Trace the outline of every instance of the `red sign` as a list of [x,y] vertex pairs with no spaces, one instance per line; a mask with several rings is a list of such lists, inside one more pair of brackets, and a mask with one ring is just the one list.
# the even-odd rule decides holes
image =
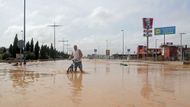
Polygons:
[[146,30],[145,28],[144,32],[147,32],[152,33],[152,30],[148,29],[150,30]]
[[153,18],[143,18],[143,28],[147,30],[152,29],[153,23]]

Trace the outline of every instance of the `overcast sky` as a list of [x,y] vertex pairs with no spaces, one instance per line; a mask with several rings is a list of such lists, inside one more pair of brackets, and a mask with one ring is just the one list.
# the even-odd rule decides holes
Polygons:
[[[39,40],[40,44],[48,44],[53,43],[53,29],[48,27],[49,24],[53,24],[55,19],[55,23],[62,25],[62,26],[56,29],[56,47],[58,50],[62,50],[62,43],[57,41],[64,39],[69,40],[69,44],[73,45],[77,44],[83,52],[84,54],[93,53],[94,48],[98,49],[98,53],[105,54],[106,44],[106,40],[108,40],[108,48],[111,49],[111,53],[122,53],[122,36],[121,29],[125,30],[125,48],[135,51],[138,44],[146,44],[146,40],[143,36],[142,17],[150,17],[154,18],[154,27],[176,26],[178,32],[174,35],[170,35],[166,36],[166,42],[174,42],[174,44],[178,45],[180,36],[179,35],[180,32],[184,32],[188,34],[183,36],[183,43],[190,45],[190,0],[27,0],[27,33],[26,38],[28,42],[33,37],[35,41]],[[23,0],[0,0],[0,47],[4,46],[9,47],[10,43],[12,43],[16,33],[18,34],[19,39],[22,39],[23,19]],[[158,44],[163,43],[163,36],[154,36],[150,38],[150,47],[155,47],[155,39],[159,39]]]

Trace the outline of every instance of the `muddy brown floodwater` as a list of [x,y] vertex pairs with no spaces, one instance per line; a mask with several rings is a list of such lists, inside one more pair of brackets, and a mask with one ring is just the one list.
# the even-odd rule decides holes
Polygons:
[[72,61],[41,62],[31,62],[24,66],[13,66],[10,64],[0,63],[0,107],[190,107],[190,66],[153,64],[140,63],[132,62],[128,62],[129,66],[124,66],[120,65],[120,61],[88,60],[83,60],[84,69],[86,73],[80,73],[66,74],[66,70]]

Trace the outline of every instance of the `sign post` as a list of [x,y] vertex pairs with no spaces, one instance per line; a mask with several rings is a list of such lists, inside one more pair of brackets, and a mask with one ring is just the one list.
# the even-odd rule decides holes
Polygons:
[[108,48],[106,51],[106,59],[110,59],[110,50]]
[[130,54],[131,49],[127,49],[127,60],[131,59],[130,58],[129,52]]
[[153,36],[152,35],[152,30],[153,22],[153,18],[143,18],[143,26],[144,32],[143,36],[147,38],[147,44],[146,53],[147,55],[145,56],[148,56],[149,40],[149,37]]
[[164,35],[164,46],[165,44],[165,36],[171,34],[175,34],[176,32],[176,26],[170,26],[172,27],[167,27],[155,28],[154,30],[154,34],[157,35]]
[[[19,40],[17,44],[18,48],[19,46],[20,52],[19,58],[20,60],[21,65],[22,64],[22,60],[23,56],[21,53],[22,49],[23,49],[25,44],[24,45],[24,40]],[[25,63],[25,62],[24,61],[24,63]]]
[[[163,45],[165,46],[165,40],[166,42],[165,37],[165,36],[171,34],[175,34],[176,32],[176,26],[169,26],[171,27],[167,27],[155,28],[154,31],[154,35],[164,35],[164,41]],[[165,47],[163,47],[162,51],[162,55],[165,56]]]
[[97,49],[94,49],[94,59],[98,58],[97,57]]

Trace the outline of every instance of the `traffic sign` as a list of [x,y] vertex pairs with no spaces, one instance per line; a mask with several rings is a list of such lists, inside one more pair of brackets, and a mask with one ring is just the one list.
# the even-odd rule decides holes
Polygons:
[[23,40],[19,40],[17,44],[17,45],[20,49],[24,48],[24,41]]

